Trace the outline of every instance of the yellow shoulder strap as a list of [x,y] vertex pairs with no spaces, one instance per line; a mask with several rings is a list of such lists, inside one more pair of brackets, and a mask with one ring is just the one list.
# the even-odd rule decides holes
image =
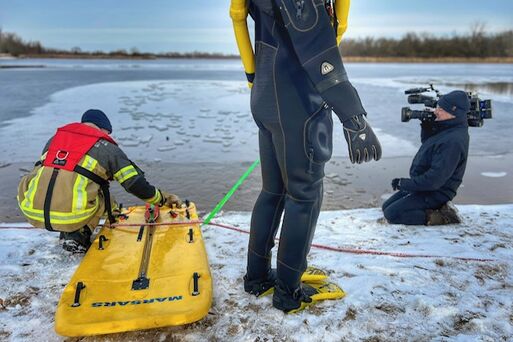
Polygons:
[[336,0],[335,5],[335,11],[338,22],[336,37],[337,35],[337,44],[340,44],[343,34],[346,32],[348,24],[348,18],[350,6],[350,0]]
[[232,18],[235,35],[238,47],[248,82],[250,89],[252,86],[255,75],[255,57],[251,41],[247,24],[248,8],[247,0],[232,0],[230,8],[230,17]]

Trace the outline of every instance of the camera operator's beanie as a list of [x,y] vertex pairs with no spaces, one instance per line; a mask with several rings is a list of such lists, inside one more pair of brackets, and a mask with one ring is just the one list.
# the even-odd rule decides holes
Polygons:
[[438,106],[445,110],[447,112],[457,117],[466,117],[466,116],[470,109],[470,102],[467,93],[463,91],[459,90],[457,91],[453,91],[447,94],[442,96],[438,101]]
[[112,133],[112,126],[110,121],[106,115],[105,113],[100,110],[94,109],[88,109],[83,115],[81,121],[82,123],[86,123],[86,122],[94,124],[100,128],[107,130],[110,133]]

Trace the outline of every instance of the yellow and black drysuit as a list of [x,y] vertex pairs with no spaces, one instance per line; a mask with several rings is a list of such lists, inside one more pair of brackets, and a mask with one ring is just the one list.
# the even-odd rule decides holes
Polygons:
[[114,221],[110,210],[111,202],[108,190],[109,181],[116,180],[129,192],[147,202],[154,204],[160,204],[163,198],[161,192],[146,181],[144,174],[126,155],[108,135],[95,128],[79,123],[74,123],[60,128],[45,146],[40,160],[29,174],[23,177],[18,188],[18,203],[22,212],[33,226],[63,232],[74,232],[85,226],[92,230],[97,226],[102,215],[107,211],[110,220]]
[[[272,274],[270,270],[271,252],[282,215],[283,221],[277,259],[277,277],[273,301],[274,306],[285,311],[297,308],[301,302],[300,278],[307,266],[306,257],[309,251],[321,205],[323,194],[324,165],[332,156],[332,109],[343,123],[351,160],[358,163],[381,158],[381,149],[378,141],[364,117],[366,113],[356,91],[349,81],[338,49],[336,33],[341,37],[347,16],[347,8],[339,13],[338,31],[334,29],[323,0],[233,0],[231,10],[235,31],[251,89],[251,108],[254,119],[259,129],[259,140],[263,185],[252,214],[245,291],[257,294],[265,289]],[[253,58],[245,24],[245,16],[249,13],[255,22],[255,54]]]

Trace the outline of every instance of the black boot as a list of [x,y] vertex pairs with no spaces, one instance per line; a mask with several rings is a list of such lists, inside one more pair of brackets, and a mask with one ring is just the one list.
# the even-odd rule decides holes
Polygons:
[[462,222],[462,221],[458,214],[457,210],[451,202],[448,202],[440,208],[435,210],[430,209],[426,210],[427,224],[428,226],[441,225],[458,224]]
[[80,229],[76,231],[72,232],[62,232],[60,236],[64,240],[62,245],[63,249],[72,253],[84,253],[88,250],[91,245],[91,237],[92,233],[89,227],[85,226]]
[[445,204],[439,209],[443,216],[445,217],[448,224],[458,224],[462,223],[462,220],[459,215],[458,212],[457,208],[455,207],[451,201],[450,201]]
[[276,279],[276,270],[270,270],[266,278],[260,279],[248,279],[248,275],[244,275],[244,290],[248,293],[256,296],[257,297],[263,296],[271,293],[275,285]]
[[273,303],[274,307],[287,313],[296,312],[302,310],[313,302],[311,296],[317,294],[317,290],[313,287],[305,283],[301,283],[300,286],[293,290],[287,288],[278,284],[278,281],[274,288]]

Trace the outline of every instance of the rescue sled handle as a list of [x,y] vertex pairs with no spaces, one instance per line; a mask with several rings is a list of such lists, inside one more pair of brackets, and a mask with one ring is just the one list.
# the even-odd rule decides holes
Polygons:
[[[249,0],[232,0],[230,8],[230,16],[232,20],[236,41],[244,68],[248,82],[248,87],[252,87],[255,75],[255,55],[249,33],[247,22]],[[347,30],[350,5],[350,0],[331,0],[334,1],[336,18],[338,25],[335,23],[337,30],[336,34],[337,44],[340,44],[343,35]]]

